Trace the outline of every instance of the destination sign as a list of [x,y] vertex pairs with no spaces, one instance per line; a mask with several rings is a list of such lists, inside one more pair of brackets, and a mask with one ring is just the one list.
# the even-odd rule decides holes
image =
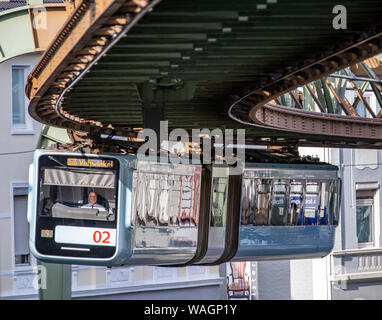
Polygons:
[[92,159],[70,158],[67,159],[67,164],[68,166],[77,167],[85,167],[104,168],[111,168],[115,165],[113,160],[93,159]]

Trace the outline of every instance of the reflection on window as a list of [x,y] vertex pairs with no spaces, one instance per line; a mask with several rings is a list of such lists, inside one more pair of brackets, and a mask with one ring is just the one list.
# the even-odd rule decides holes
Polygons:
[[[241,214],[241,218],[242,224],[250,224],[255,223],[254,219],[257,205],[263,199],[256,199],[256,195],[260,193],[256,190],[257,184],[261,184],[261,179],[244,179],[242,187],[242,201],[241,205],[242,207]],[[265,222],[266,224],[267,215],[265,215]],[[259,215],[263,211],[258,211]],[[258,219],[261,220],[261,218]]]
[[341,183],[338,179],[338,181],[332,181],[328,182],[328,203],[329,203],[327,212],[326,214],[328,218],[328,224],[330,224],[337,225],[339,220],[340,202]]
[[276,181],[273,185],[273,196],[272,200],[271,219],[271,225],[285,225],[288,214],[288,210],[287,209],[288,205],[287,192],[289,187],[288,184],[289,181]]
[[132,207],[133,215],[133,225],[140,226],[179,226],[183,227],[192,226],[197,226],[198,222],[199,203],[200,195],[200,168],[195,168],[194,174],[179,174],[159,173],[141,172],[138,170],[133,173],[133,181],[132,194],[134,195]]
[[115,221],[116,209],[116,179],[115,174],[112,170],[76,169],[71,170],[56,168],[42,168],[42,173],[40,179],[40,191],[39,216],[45,217],[92,220],[111,221]]
[[[268,213],[270,209],[271,205],[271,198],[272,180],[268,179],[262,179],[258,185],[257,194],[257,206],[253,206],[254,223],[257,225],[265,225],[269,223],[268,218]],[[256,188],[256,182],[252,180],[252,184],[249,186]]]
[[369,205],[357,205],[356,211],[357,219],[357,235],[358,243],[367,243],[372,242],[372,206],[371,204]]
[[27,109],[28,104],[28,100],[25,95],[25,86],[26,78],[30,71],[28,66],[12,66],[11,74],[12,82],[12,134],[33,134],[33,125],[32,120],[28,114]]
[[373,213],[374,199],[373,194],[375,192],[369,191],[357,191],[356,210],[357,235],[358,244],[362,245],[371,244],[373,243]]
[[338,222],[339,200],[339,190],[340,188],[338,180],[313,180],[275,179],[266,179],[252,178],[245,177],[243,180],[242,192],[241,215],[241,225],[272,225],[276,226],[287,225],[336,225]]
[[304,212],[304,224],[309,225],[316,225],[318,221],[318,207],[320,195],[319,193],[320,189],[319,183],[318,182],[314,182],[308,181],[306,184],[306,190]]
[[228,185],[228,178],[224,177],[215,177],[213,180],[212,192],[213,190],[212,197],[211,220],[210,225],[214,227],[221,227],[225,226],[225,222],[227,206],[228,190],[227,191]]
[[293,181],[291,182],[290,191],[290,220],[288,220],[288,224],[293,225],[303,224],[302,223],[303,213],[302,206],[304,195],[304,190],[303,182],[297,181]]
[[15,188],[14,191],[13,206],[14,212],[13,216],[14,220],[14,240],[15,262],[16,265],[23,264],[29,264],[30,260],[30,255],[28,239],[29,241],[29,228],[27,218],[27,194],[23,193],[21,188]]
[[15,125],[25,124],[25,99],[24,86],[25,88],[24,80],[25,76],[23,67],[12,67],[12,123]]

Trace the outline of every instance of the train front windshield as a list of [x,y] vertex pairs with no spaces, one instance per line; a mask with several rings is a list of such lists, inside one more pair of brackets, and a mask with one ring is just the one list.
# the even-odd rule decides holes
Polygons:
[[109,258],[114,255],[116,247],[117,205],[119,162],[113,158],[91,158],[63,155],[44,155],[39,158],[38,187],[38,203],[35,240],[37,251],[42,254],[58,256],[86,257],[91,258]]

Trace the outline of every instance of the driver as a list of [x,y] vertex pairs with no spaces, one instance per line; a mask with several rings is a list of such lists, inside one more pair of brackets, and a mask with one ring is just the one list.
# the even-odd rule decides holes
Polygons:
[[80,207],[83,208],[92,208],[99,209],[101,211],[106,211],[106,209],[101,205],[97,203],[97,194],[94,192],[90,192],[88,196],[89,203],[88,203]]

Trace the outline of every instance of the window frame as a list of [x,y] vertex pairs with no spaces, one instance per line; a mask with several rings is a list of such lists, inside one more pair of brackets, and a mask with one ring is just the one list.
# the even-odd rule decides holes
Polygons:
[[[241,225],[268,226],[279,226],[277,225],[290,226],[323,225],[337,226],[339,218],[339,208],[338,197],[340,197],[340,185],[338,185],[340,180],[323,178],[318,179],[284,178],[250,178],[243,179],[242,190],[242,194],[245,194],[245,199],[246,203],[243,207],[243,196],[241,199],[241,221]],[[275,197],[282,194],[285,194],[284,205],[286,205],[282,224],[272,222],[274,216],[273,211],[275,201]],[[251,212],[247,210],[248,204],[246,187],[251,187],[252,182],[257,186],[254,188],[255,210]],[[309,196],[314,198],[316,202],[314,209],[314,216],[307,216],[307,205],[306,201]],[[261,216],[264,220],[265,215],[263,213],[264,209],[267,209],[266,223],[259,222],[260,211],[262,212]],[[299,204],[295,206],[296,211],[292,211],[292,203],[297,203],[291,197],[299,197]],[[313,191],[307,192],[308,184],[312,184],[317,186],[317,190]],[[285,191],[276,191],[275,186],[285,184]],[[294,190],[292,185],[298,185],[298,190]],[[266,188],[269,192],[259,191]],[[262,206],[263,202],[267,204],[266,208]],[[246,180],[252,181],[247,185]],[[330,196],[330,190],[333,194],[333,197]],[[244,206],[247,211],[243,211]],[[259,186],[268,186],[263,188]],[[325,185],[325,190],[322,189]],[[259,209],[261,204],[261,211]],[[325,209],[327,210],[326,216]]]
[[[365,100],[370,100],[368,101],[367,101],[370,107],[376,115],[378,113],[377,111],[376,98],[374,94],[370,91],[367,91],[363,93],[363,96]],[[369,112],[369,111],[366,112],[367,116],[365,117],[369,118],[373,118],[372,117]],[[360,101],[361,103],[363,102],[361,101]]]
[[[370,228],[371,236],[370,234],[371,241],[365,242],[359,242],[358,238],[358,234],[356,234],[357,241],[357,245],[359,249],[374,247],[376,244],[376,229],[375,225],[376,221],[376,196],[377,190],[363,190],[361,189],[356,191],[356,205],[355,209],[356,209],[355,215],[356,223],[356,233],[358,225],[357,218],[357,210],[358,206],[366,206],[371,205],[371,213],[370,217],[371,219],[370,224]],[[363,195],[357,195],[357,193],[361,193],[362,191]]]
[[35,134],[34,126],[33,125],[33,121],[28,111],[29,100],[24,93],[24,106],[25,124],[17,124],[13,123],[13,90],[12,86],[13,82],[13,69],[20,69],[24,70],[24,79],[23,88],[25,88],[26,83],[28,76],[32,69],[32,65],[28,64],[11,64],[10,69],[10,77],[11,91],[10,95],[11,101],[11,110],[10,114],[11,132],[12,135],[28,135]]
[[[16,256],[15,252],[16,248],[15,235],[15,208],[14,203],[16,195],[23,195],[28,196],[28,192],[29,184],[28,182],[11,182],[11,210],[12,214],[11,215],[12,221],[11,225],[12,231],[12,258],[13,256],[12,262],[14,269],[21,270],[30,270],[36,263],[36,262],[31,252],[29,250],[29,263],[26,264],[22,263],[16,263]],[[28,235],[28,243],[29,241],[29,233]],[[26,188],[26,192],[22,192],[25,190]]]

